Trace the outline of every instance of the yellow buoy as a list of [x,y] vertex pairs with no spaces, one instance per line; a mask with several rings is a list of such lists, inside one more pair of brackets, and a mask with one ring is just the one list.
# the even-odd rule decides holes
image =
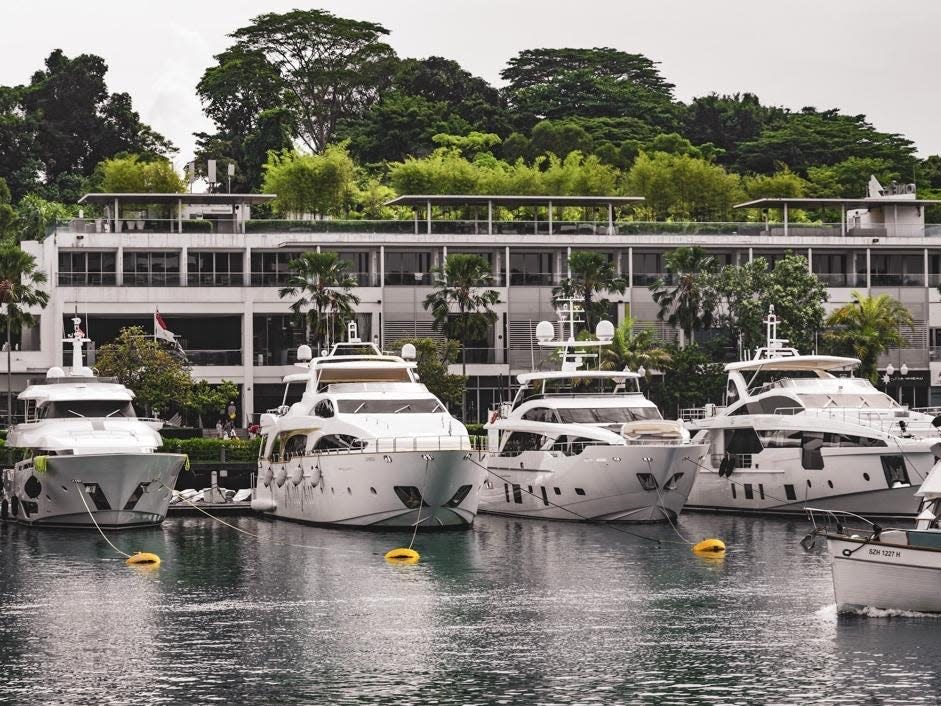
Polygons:
[[722,540],[714,538],[710,538],[699,542],[692,547],[692,551],[697,554],[709,554],[713,555],[725,553],[726,546]]
[[384,555],[387,562],[397,564],[413,564],[418,563],[420,556],[417,551],[407,548],[398,548],[391,550]]
[[160,565],[161,561],[160,557],[156,554],[145,552],[137,552],[126,560],[126,565],[145,566],[151,566],[155,567]]

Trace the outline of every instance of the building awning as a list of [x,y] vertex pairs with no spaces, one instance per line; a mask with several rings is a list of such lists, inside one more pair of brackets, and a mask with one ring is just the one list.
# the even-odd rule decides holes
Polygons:
[[625,206],[645,201],[644,197],[634,196],[565,196],[543,195],[470,195],[440,194],[438,195],[402,195],[385,203],[390,206],[427,206],[429,203],[434,206],[462,206],[491,204],[504,207],[537,205],[546,207],[551,202],[553,206],[573,206],[590,207]]
[[181,203],[185,205],[255,205],[268,202],[277,197],[272,194],[172,193],[89,193],[84,195],[78,200],[78,204],[110,205],[115,202],[154,205],[177,205]]
[[762,198],[735,205],[734,208],[753,208],[764,209],[771,208],[780,209],[785,207],[792,208],[839,208],[844,207],[849,209],[882,207],[887,206],[920,206],[937,204],[941,203],[939,200],[888,198],[859,198],[855,199],[833,198]]

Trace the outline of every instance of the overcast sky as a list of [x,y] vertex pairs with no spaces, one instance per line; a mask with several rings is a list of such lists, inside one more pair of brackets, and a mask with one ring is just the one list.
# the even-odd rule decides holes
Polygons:
[[25,83],[53,48],[61,48],[70,56],[89,51],[104,56],[110,68],[107,80],[111,91],[128,91],[144,120],[180,147],[179,164],[191,158],[194,132],[210,130],[193,89],[214,55],[230,44],[226,35],[262,12],[318,7],[346,17],[376,21],[390,30],[389,42],[401,57],[446,56],[496,85],[506,60],[525,48],[608,46],[645,55],[659,62],[664,77],[676,85],[677,99],[684,100],[710,92],[754,92],[766,103],[798,109],[806,105],[865,114],[878,129],[903,134],[915,142],[922,156],[941,153],[941,92],[937,87],[937,72],[941,62],[941,3],[931,1],[898,3],[863,0],[791,0],[773,3],[753,0],[562,1],[556,0],[352,0],[309,5],[296,1],[97,0],[81,3],[47,0],[5,1],[0,32],[0,85]]

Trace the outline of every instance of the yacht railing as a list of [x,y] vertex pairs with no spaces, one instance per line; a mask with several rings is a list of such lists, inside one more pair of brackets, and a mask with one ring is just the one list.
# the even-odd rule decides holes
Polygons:
[[680,420],[688,422],[697,421],[719,416],[725,411],[726,407],[721,406],[710,405],[706,407],[690,408],[681,408],[679,411]]
[[286,462],[298,458],[331,455],[363,454],[454,451],[481,452],[486,451],[486,437],[481,437],[439,435],[435,436],[381,437],[360,440],[361,444],[356,444],[347,448],[318,449],[296,454],[285,454],[282,458],[275,454],[270,460],[274,462]]
[[718,469],[722,461],[727,458],[731,458],[733,462],[733,467],[739,469],[747,469],[753,467],[753,454],[711,454],[711,463],[712,467]]
[[881,431],[898,435],[912,435],[916,432],[929,432],[931,436],[941,435],[941,430],[935,427],[929,422],[911,417],[910,413],[918,410],[901,409],[890,411],[840,407],[836,408],[818,408],[782,407],[775,409],[775,415],[787,415],[804,414],[877,429]]

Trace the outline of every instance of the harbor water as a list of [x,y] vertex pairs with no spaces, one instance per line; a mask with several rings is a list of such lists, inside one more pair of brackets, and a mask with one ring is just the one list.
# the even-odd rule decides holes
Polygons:
[[808,527],[804,521],[684,514],[679,529],[690,538],[721,537],[730,547],[724,559],[695,557],[668,525],[626,528],[665,541],[658,545],[600,525],[480,517],[473,531],[419,535],[415,544],[423,559],[417,566],[387,565],[382,553],[408,541],[408,535],[327,529],[242,517],[230,522],[259,536],[247,536],[206,518],[170,517],[161,528],[109,534],[120,549],[153,551],[164,559],[158,570],[131,569],[94,531],[35,530],[12,525],[0,526],[0,703],[271,703],[390,704],[839,703],[937,703],[941,650],[936,617],[897,615],[837,615],[827,559],[819,548],[808,555],[798,544]]

